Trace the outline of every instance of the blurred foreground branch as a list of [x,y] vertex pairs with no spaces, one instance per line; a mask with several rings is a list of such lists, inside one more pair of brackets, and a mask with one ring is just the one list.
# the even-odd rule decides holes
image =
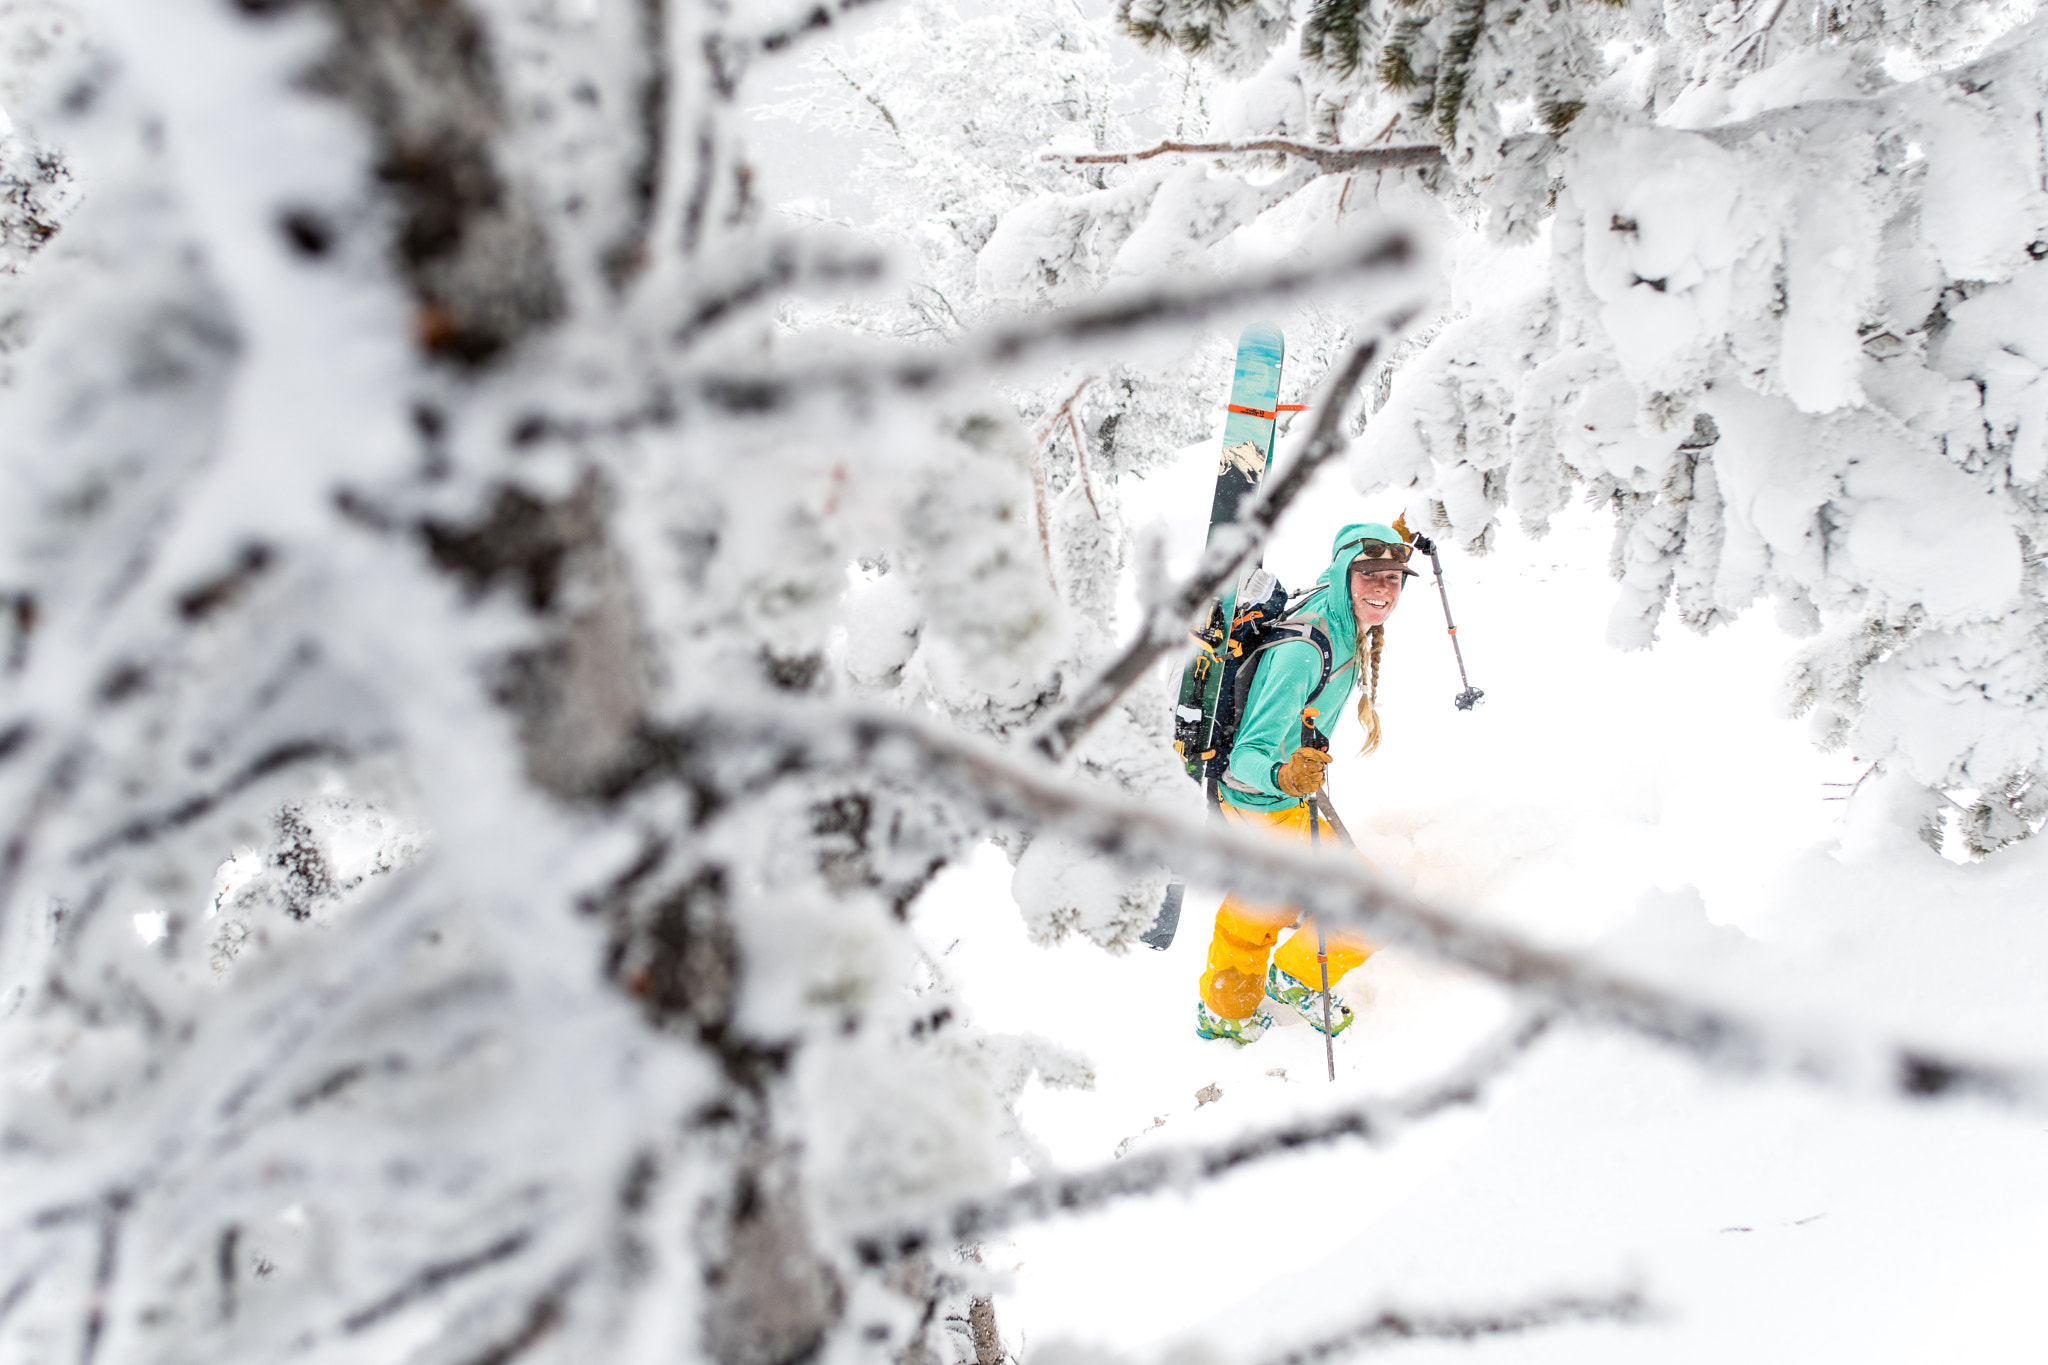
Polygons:
[[986,1199],[962,1202],[934,1217],[860,1239],[855,1250],[865,1263],[877,1265],[915,1254],[931,1246],[986,1237],[1024,1223],[1063,1213],[1083,1213],[1130,1197],[1140,1197],[1221,1177],[1246,1165],[1352,1138],[1378,1143],[1446,1109],[1476,1102],[1488,1081],[1505,1071],[1550,1030],[1552,1015],[1531,1010],[1442,1079],[1407,1096],[1352,1105],[1329,1114],[1255,1131],[1221,1143],[1129,1157],[1086,1171],[1045,1177],[1013,1185]]
[[1264,1365],[1315,1365],[1322,1361],[1353,1356],[1362,1348],[1391,1341],[1434,1340],[1472,1341],[1483,1337],[1513,1335],[1565,1324],[1606,1322],[1632,1325],[1644,1321],[1652,1312],[1639,1291],[1627,1289],[1600,1296],[1565,1294],[1511,1308],[1462,1312],[1427,1312],[1390,1308],[1347,1330],[1273,1358]]
[[850,712],[838,726],[806,727],[756,712],[722,712],[645,746],[634,769],[615,774],[610,789],[618,795],[670,773],[699,790],[719,789],[725,750],[744,754],[754,782],[836,767],[924,780],[987,817],[1058,832],[1078,845],[1136,871],[1171,865],[1188,877],[1227,885],[1262,902],[1293,904],[1331,924],[1353,925],[1379,943],[1398,943],[1477,970],[1530,999],[1582,1020],[1624,1029],[1738,1073],[1786,1075],[1842,1091],[1886,1099],[1987,1099],[2032,1110],[2048,1109],[2048,1079],[2037,1066],[2024,1069],[1945,1056],[1940,1051],[1842,1029],[1824,1032],[1693,1000],[1580,954],[1542,946],[1515,932],[1415,896],[1350,858],[1332,858],[1092,789],[1043,768],[1025,766],[997,748],[938,730],[908,716]]
[[970,334],[941,351],[906,349],[895,357],[853,364],[794,367],[782,373],[712,373],[693,380],[696,395],[710,406],[737,414],[769,414],[794,407],[819,394],[828,393],[858,401],[875,399],[885,392],[918,393],[935,390],[961,379],[1000,372],[1055,352],[1063,360],[1164,327],[1194,323],[1255,305],[1271,305],[1359,276],[1376,282],[1391,295],[1381,308],[1402,322],[1412,313],[1421,289],[1415,242],[1404,232],[1388,229],[1320,259],[1244,275],[1201,289],[1160,283]]

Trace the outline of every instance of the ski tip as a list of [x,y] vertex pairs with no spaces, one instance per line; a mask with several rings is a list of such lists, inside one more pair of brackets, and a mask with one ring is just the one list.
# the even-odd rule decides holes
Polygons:
[[1255,322],[1245,326],[1240,335],[1240,350],[1249,347],[1278,350],[1284,347],[1284,339],[1280,327],[1270,322]]

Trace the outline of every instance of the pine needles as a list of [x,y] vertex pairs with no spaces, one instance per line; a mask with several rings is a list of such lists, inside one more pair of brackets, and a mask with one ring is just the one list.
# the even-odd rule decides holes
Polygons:
[[[1494,83],[1481,75],[1490,36],[1499,27],[1572,21],[1570,0],[1545,13],[1523,0],[1314,0],[1302,26],[1301,55],[1308,66],[1346,80],[1373,80],[1384,90],[1413,97],[1408,115],[1431,122],[1445,145],[1456,142],[1461,128],[1470,124],[1479,101],[1501,97]],[[1585,108],[1585,101],[1576,94],[1580,82],[1557,46],[1540,43],[1532,55],[1541,69],[1522,72],[1519,84],[1535,92],[1537,118],[1551,135],[1565,131]],[[1577,6],[1609,9],[1627,0],[1577,0]]]
[[1379,26],[1370,0],[1319,0],[1311,8],[1303,26],[1302,55],[1312,64],[1346,77],[1352,76],[1367,63]]

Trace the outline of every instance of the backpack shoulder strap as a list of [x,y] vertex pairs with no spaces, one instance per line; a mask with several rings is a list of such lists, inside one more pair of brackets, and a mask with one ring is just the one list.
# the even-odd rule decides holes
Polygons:
[[1334,656],[1334,644],[1327,620],[1320,611],[1303,612],[1307,602],[1323,590],[1326,585],[1318,584],[1290,597],[1274,628],[1275,639],[1304,639],[1316,645],[1322,657],[1322,671],[1317,687],[1318,693],[1341,669],[1350,667],[1353,661],[1348,659],[1340,666]]
[[1281,644],[1299,641],[1313,644],[1319,652],[1321,668],[1315,691],[1320,692],[1337,670],[1332,643],[1328,631],[1319,620],[1283,620],[1270,627],[1265,640],[1240,665],[1240,675],[1244,680],[1244,690],[1248,693],[1252,670],[1249,666],[1252,657]]

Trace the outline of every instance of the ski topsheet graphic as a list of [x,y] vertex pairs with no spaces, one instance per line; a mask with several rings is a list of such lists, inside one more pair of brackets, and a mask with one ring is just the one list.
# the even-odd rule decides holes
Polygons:
[[[1285,343],[1277,326],[1255,322],[1241,333],[1220,453],[1208,535],[1212,543],[1220,526],[1236,521],[1270,467],[1277,420],[1279,386]],[[1228,757],[1216,753],[1214,729],[1220,690],[1227,672],[1222,654],[1238,592],[1233,586],[1213,606],[1199,638],[1202,647],[1184,671],[1175,710],[1174,743],[1190,776],[1213,785]],[[1169,886],[1158,919],[1140,939],[1157,950],[1169,947],[1177,928],[1184,888],[1177,879]]]
[[[1208,537],[1213,543],[1219,527],[1236,521],[1269,468],[1276,427],[1280,378],[1285,344],[1278,327],[1256,322],[1241,333],[1217,472]],[[1185,669],[1175,714],[1175,744],[1191,777],[1207,781],[1220,777],[1213,727],[1224,670],[1221,655],[1237,593],[1233,586],[1214,605],[1200,637],[1202,648]]]

